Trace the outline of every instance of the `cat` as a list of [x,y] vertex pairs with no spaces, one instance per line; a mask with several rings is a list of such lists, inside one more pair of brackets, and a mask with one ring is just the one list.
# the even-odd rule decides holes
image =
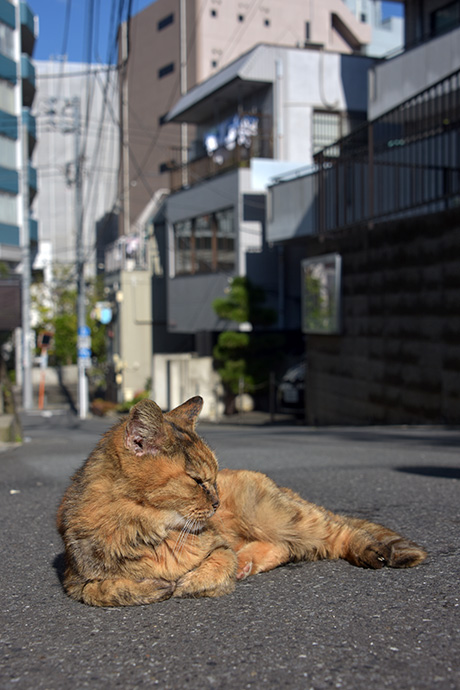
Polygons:
[[120,421],[104,435],[83,466],[75,473],[58,509],[57,525],[64,542],[66,565],[63,583],[68,596],[87,604],[98,606],[120,606],[158,602],[171,597],[215,597],[231,593],[237,581],[290,562],[342,558],[357,566],[373,568],[415,566],[427,558],[425,550],[391,530],[366,520],[338,515],[305,500],[288,488],[280,488],[264,474],[245,470],[219,470],[216,457],[204,440],[196,434],[195,425],[204,401],[198,395],[165,415],[153,400],[143,400],[133,406],[127,418]]

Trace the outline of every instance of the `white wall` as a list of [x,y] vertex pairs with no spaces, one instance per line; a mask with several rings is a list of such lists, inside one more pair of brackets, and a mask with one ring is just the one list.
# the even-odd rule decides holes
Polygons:
[[153,398],[164,411],[176,407],[195,395],[203,396],[204,403],[201,415],[202,419],[216,420],[222,411],[219,399],[222,391],[218,374],[214,371],[212,357],[196,357],[189,353],[181,354],[155,354],[153,358]]

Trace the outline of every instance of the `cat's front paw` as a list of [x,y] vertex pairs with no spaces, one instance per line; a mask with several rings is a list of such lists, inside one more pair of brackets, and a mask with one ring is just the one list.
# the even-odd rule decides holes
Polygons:
[[241,562],[238,558],[238,567],[236,575],[236,580],[243,580],[251,575],[253,565],[252,561],[247,561]]

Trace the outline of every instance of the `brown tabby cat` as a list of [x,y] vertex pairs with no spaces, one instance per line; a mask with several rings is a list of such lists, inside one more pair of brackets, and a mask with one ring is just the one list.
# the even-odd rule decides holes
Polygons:
[[391,530],[365,520],[339,516],[306,501],[289,489],[277,487],[266,475],[249,471],[219,471],[215,455],[193,429],[203,402],[200,397],[195,397],[165,415],[154,401],[144,400],[133,407],[128,417],[106,433],[81,469],[76,472],[59,508],[57,522],[66,550],[65,589],[70,596],[87,604],[103,606],[145,604],[173,597],[221,596],[232,591],[237,580],[293,561],[342,558],[357,566],[380,568],[386,565],[393,567],[412,567],[425,559],[426,551]]

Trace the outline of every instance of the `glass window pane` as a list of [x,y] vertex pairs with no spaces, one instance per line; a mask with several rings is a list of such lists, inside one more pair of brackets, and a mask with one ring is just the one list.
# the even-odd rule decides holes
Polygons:
[[192,256],[191,252],[192,242],[192,223],[190,219],[186,221],[177,223],[174,226],[175,244],[175,272],[177,275],[184,274],[188,274],[192,273]]

